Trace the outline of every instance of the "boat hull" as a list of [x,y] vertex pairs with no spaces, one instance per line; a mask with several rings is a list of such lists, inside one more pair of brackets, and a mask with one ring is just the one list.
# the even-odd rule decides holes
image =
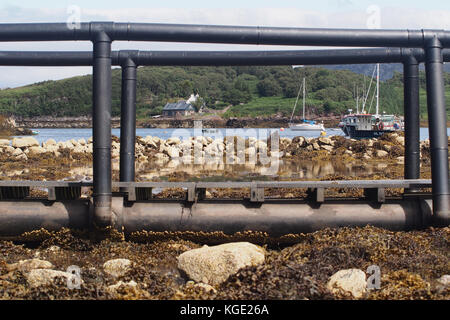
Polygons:
[[323,125],[321,124],[317,125],[303,124],[299,124],[297,125],[292,125],[290,126],[290,130],[297,131],[325,131],[325,129]]
[[353,126],[347,126],[342,128],[343,132],[348,136],[353,139],[362,139],[373,138],[377,138],[381,136],[386,133],[395,132],[392,130],[358,130]]

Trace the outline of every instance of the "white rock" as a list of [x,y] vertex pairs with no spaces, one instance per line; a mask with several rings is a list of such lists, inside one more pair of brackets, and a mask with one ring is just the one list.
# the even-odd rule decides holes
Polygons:
[[358,269],[345,269],[339,271],[332,275],[330,279],[327,284],[327,289],[334,293],[350,293],[356,298],[361,298],[365,292],[367,284],[366,279],[366,275],[362,270]]
[[47,148],[48,146],[52,146],[57,144],[55,140],[53,139],[49,139],[45,142],[42,142],[42,147]]
[[395,139],[397,142],[398,143],[402,145],[404,145],[405,142],[405,138],[401,136],[396,137]]
[[4,151],[9,154],[12,154],[14,151],[16,149],[10,146],[6,146],[5,148],[4,146]]
[[39,146],[39,143],[35,138],[31,137],[25,137],[23,138],[14,138],[12,141],[12,146],[16,148],[23,148],[35,146]]
[[38,146],[32,146],[34,147],[29,147],[28,149],[31,154],[35,154],[38,155],[46,152],[46,149],[42,147]]
[[386,157],[388,154],[389,153],[383,150],[376,150],[376,156],[379,157]]
[[26,276],[28,284],[32,287],[38,287],[44,285],[48,285],[52,283],[55,279],[57,277],[62,277],[66,279],[66,280],[72,276],[70,273],[56,270],[48,269],[34,269],[29,272]]
[[437,281],[441,284],[445,286],[449,286],[450,284],[450,275],[444,275],[440,277]]
[[112,259],[104,263],[103,268],[105,272],[106,273],[114,277],[118,277],[122,276],[127,272],[129,271],[132,265],[131,261],[127,259]]
[[16,148],[12,153],[12,155],[16,157],[22,155],[23,153],[23,152],[20,148]]
[[321,145],[321,148],[326,150],[330,152],[333,151],[333,147],[331,145],[327,145],[323,144],[325,145]]
[[19,262],[12,264],[8,265],[7,267],[8,271],[19,270],[23,272],[29,272],[34,269],[50,269],[54,266],[49,262],[44,260],[36,259],[28,259],[26,260],[20,260]]
[[169,149],[168,147],[166,151],[169,156],[169,157],[174,158],[176,158],[180,156],[180,150],[178,148],[174,147],[170,147]]
[[167,139],[166,143],[169,145],[177,145],[181,143],[181,140],[179,138],[175,137],[170,137],[172,138]]
[[7,139],[0,139],[0,146],[8,146],[10,145],[10,141]]
[[244,267],[258,265],[264,263],[265,255],[264,249],[260,247],[247,242],[237,242],[235,243],[230,243],[209,247],[205,245],[201,248],[195,249],[182,253],[178,258],[178,268],[185,272],[191,279],[197,282],[201,282],[212,285],[217,285],[227,280],[229,276],[238,272],[238,270]]
[[77,144],[83,145],[83,146],[87,144],[85,139],[84,138],[80,138],[77,142],[79,143]]

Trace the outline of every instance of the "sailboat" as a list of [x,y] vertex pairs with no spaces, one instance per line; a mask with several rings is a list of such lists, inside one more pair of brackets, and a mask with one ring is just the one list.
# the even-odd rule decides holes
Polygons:
[[[297,131],[325,131],[325,129],[323,123],[317,123],[313,120],[307,120],[305,117],[305,110],[306,88],[306,80],[307,79],[303,78],[303,82],[300,88],[299,89],[298,93],[291,116],[289,123],[289,126],[290,130]],[[303,117],[300,123],[292,123],[292,121],[295,111],[299,98],[300,92],[303,87]]]
[[403,119],[394,115],[386,115],[383,111],[383,115],[379,113],[379,75],[380,71],[379,64],[376,64],[374,74],[376,71],[376,107],[375,114],[366,113],[365,108],[372,82],[370,82],[368,90],[363,101],[362,110],[363,111],[359,112],[358,103],[358,96],[357,99],[357,112],[352,114],[352,109],[349,109],[349,114],[343,117],[339,125],[347,137],[359,139],[362,138],[375,138],[380,136],[387,132],[404,130]]

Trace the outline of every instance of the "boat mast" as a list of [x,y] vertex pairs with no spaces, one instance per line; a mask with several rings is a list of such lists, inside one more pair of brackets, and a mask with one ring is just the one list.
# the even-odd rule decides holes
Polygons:
[[379,64],[377,64],[377,81],[376,98],[376,115],[379,115]]
[[359,114],[359,88],[356,84],[356,106],[357,114]]
[[305,120],[305,96],[306,92],[305,88],[306,82],[306,78],[303,78],[303,120]]

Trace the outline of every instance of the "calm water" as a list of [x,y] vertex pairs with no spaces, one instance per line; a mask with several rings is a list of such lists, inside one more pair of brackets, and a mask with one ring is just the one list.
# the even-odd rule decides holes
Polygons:
[[[291,131],[289,128],[282,131],[278,128],[273,128],[269,129],[265,128],[226,129],[220,128],[218,129],[206,129],[210,131],[203,133],[204,136],[210,136],[214,138],[229,136],[255,137],[259,139],[266,139],[271,132],[278,131],[281,137],[285,137],[292,138],[296,136],[313,137],[319,137],[320,131]],[[32,129],[40,133],[34,136],[40,143],[51,138],[57,141],[65,141],[73,139],[77,140],[81,138],[87,139],[92,136],[92,129],[88,128],[84,129],[70,128],[59,128],[55,129]],[[184,139],[189,137],[202,135],[202,130],[194,129],[181,129],[169,128],[165,129],[155,128],[138,128],[136,134],[139,136],[156,136],[163,139],[171,137],[178,137]],[[337,129],[327,129],[327,136],[331,136],[338,135],[343,136],[343,130]],[[429,139],[428,128],[420,128],[420,139],[424,140]],[[112,129],[112,134],[120,137],[120,129]],[[450,129],[447,127],[447,134],[450,135]]]

